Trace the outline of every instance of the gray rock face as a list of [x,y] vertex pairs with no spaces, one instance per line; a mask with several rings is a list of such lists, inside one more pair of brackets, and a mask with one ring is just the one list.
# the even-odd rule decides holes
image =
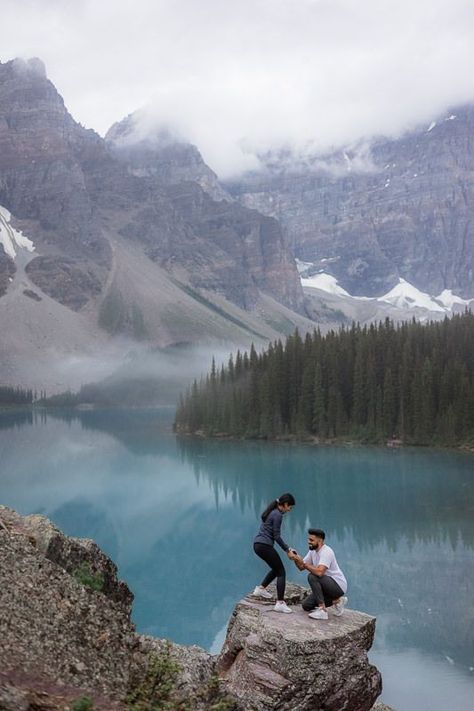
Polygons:
[[[132,144],[127,143],[129,121],[113,127],[107,142],[75,122],[66,109],[62,99],[44,73],[41,63],[16,60],[0,65],[0,204],[9,209],[15,219],[26,223],[37,254],[25,271],[35,287],[77,312],[92,303],[96,309],[112,285],[114,274],[114,237],[126,238],[173,276],[197,289],[214,291],[245,309],[254,308],[261,290],[292,309],[303,312],[303,294],[294,262],[277,222],[228,199],[195,147],[160,136]],[[3,258],[0,267],[0,289],[8,289],[8,263]]]
[[82,162],[86,152],[104,153],[103,143],[98,135],[79,126],[68,113],[62,99],[44,73],[38,70],[38,60],[27,62],[15,60],[0,65],[0,203],[6,206],[19,219],[27,218],[37,220],[41,229],[48,233],[48,240],[62,245],[67,244],[70,250],[80,255],[86,248],[101,256],[106,247],[92,214],[92,202],[86,186]]
[[[329,621],[312,621],[297,602],[292,605],[292,616],[274,612],[271,605],[247,599],[237,605],[230,622],[224,647],[219,658],[218,667],[230,693],[238,698],[245,709],[256,711],[269,711],[274,708],[283,711],[339,711],[345,707],[354,711],[369,711],[381,690],[381,677],[377,669],[368,663],[367,652],[372,645],[375,629],[375,619],[362,613],[347,610],[341,618],[330,615]],[[306,594],[301,588],[295,599],[301,600]]]
[[92,575],[98,575],[102,578],[101,590],[104,594],[122,607],[127,614],[131,614],[131,607],[133,600],[133,595],[125,583],[117,579],[117,567],[102,551],[93,540],[75,538],[66,536],[44,516],[36,515],[21,517],[11,512],[6,513],[4,509],[0,509],[0,514],[4,520],[18,532],[26,534],[38,551],[50,561],[56,564],[72,576],[84,564],[88,565]]
[[102,284],[92,265],[85,260],[75,260],[62,257],[44,256],[32,259],[26,267],[25,271],[33,283],[47,295],[76,311],[86,305],[91,297],[98,296],[102,290]]
[[[0,708],[6,711],[67,711],[78,698],[86,694],[93,700],[94,708],[107,710],[127,708],[126,698],[138,708],[163,708],[198,711],[236,711],[285,710],[368,711],[380,691],[380,673],[366,661],[376,625],[374,618],[352,611],[326,622],[309,621],[299,605],[306,592],[298,586],[288,586],[288,601],[295,609],[291,617],[272,612],[271,606],[245,599],[238,604],[229,624],[226,642],[220,657],[214,657],[198,647],[188,647],[137,634],[130,620],[131,594],[125,584],[117,580],[115,566],[92,541],[67,537],[43,516],[22,516],[0,505],[0,641]],[[101,575],[101,587],[94,590],[90,579]],[[88,579],[84,578],[84,564],[89,568]]]
[[381,701],[377,701],[374,705],[372,709],[372,711],[395,711],[392,708],[385,704]]
[[[92,689],[95,693],[117,699],[125,694],[128,686],[130,659],[138,643],[127,610],[108,596],[85,587],[67,572],[62,565],[52,561],[48,556],[62,558],[66,550],[65,542],[61,545],[56,534],[42,518],[33,517],[27,521],[1,506],[0,549],[0,598],[1,610],[9,612],[0,616],[0,667],[6,684],[25,689],[45,690],[55,686],[57,692],[63,687],[77,689]],[[79,560],[77,545],[73,541],[66,543],[75,557]]]
[[10,281],[13,277],[16,270],[14,262],[11,258],[7,256],[3,250],[0,250],[0,296],[6,293]]
[[132,174],[141,177],[154,177],[165,185],[187,182],[195,182],[215,200],[231,200],[230,196],[221,186],[216,175],[204,161],[197,147],[175,137],[166,129],[145,131],[141,126],[141,116],[139,111],[112,125],[107,133],[106,140],[116,158],[124,163]]
[[309,159],[304,166],[293,167],[281,155],[268,162],[266,172],[249,174],[225,187],[244,204],[277,218],[286,230],[296,256],[334,274],[346,290],[355,295],[375,296],[385,294],[402,277],[422,290],[435,295],[447,288],[466,299],[474,296],[474,227],[472,221],[472,206],[474,202],[474,108],[469,106],[449,112],[437,120],[436,124],[407,134],[398,140],[377,139],[363,157],[355,150]]

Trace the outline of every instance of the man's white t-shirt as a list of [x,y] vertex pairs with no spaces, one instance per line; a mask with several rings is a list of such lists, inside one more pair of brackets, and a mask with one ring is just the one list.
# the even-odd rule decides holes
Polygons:
[[345,594],[347,591],[347,582],[345,577],[338,565],[334,552],[331,547],[325,544],[318,551],[310,549],[304,558],[304,562],[316,567],[319,565],[324,565],[327,569],[324,575],[327,575],[334,579]]

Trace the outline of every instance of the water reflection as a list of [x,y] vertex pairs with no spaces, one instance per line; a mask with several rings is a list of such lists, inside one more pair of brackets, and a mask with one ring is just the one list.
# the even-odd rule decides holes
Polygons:
[[[119,563],[120,573],[135,593],[134,619],[141,631],[207,647],[216,645],[236,598],[248,591],[261,576],[264,566],[252,553],[250,544],[259,514],[268,500],[285,490],[293,491],[298,505],[284,522],[286,539],[303,551],[309,523],[325,528],[349,580],[351,605],[378,616],[377,641],[374,653],[385,675],[385,699],[397,707],[397,684],[383,666],[397,663],[401,669],[410,655],[423,660],[424,675],[442,674],[445,695],[438,690],[423,707],[441,710],[452,692],[457,699],[464,688],[474,691],[474,607],[471,600],[474,581],[474,490],[472,457],[455,453],[418,450],[351,449],[176,439],[171,432],[171,413],[152,411],[74,412],[0,417],[1,502],[25,512],[44,512],[69,534],[92,537]],[[420,707],[421,686],[411,707],[400,696],[398,710]],[[289,577],[304,582],[304,578],[288,564]]]
[[256,519],[264,504],[272,495],[288,489],[296,495],[297,506],[284,524],[291,532],[291,542],[298,547],[303,546],[306,524],[325,528],[333,543],[339,560],[350,580],[351,605],[379,616],[378,643],[397,649],[414,645],[436,655],[452,658],[467,669],[474,665],[474,608],[471,591],[474,585],[474,498],[473,461],[471,455],[413,449],[394,451],[381,448],[320,448],[280,445],[228,443],[181,439],[179,445],[181,456],[192,465],[197,480],[208,480],[216,498],[231,499],[244,511],[251,509]]
[[288,520],[294,523],[306,518],[329,528],[340,537],[353,534],[361,548],[383,541],[395,552],[400,538],[413,542],[451,542],[454,547],[460,542],[470,547],[474,547],[474,529],[472,522],[474,495],[472,479],[474,460],[470,455],[449,452],[418,449],[391,450],[382,448],[311,447],[252,443],[208,442],[203,440],[179,438],[178,444],[181,455],[193,468],[197,480],[204,476],[214,488],[216,497],[231,494],[243,511],[249,505],[257,515],[268,496],[268,481],[278,490],[299,490],[301,494],[298,501],[297,516]]

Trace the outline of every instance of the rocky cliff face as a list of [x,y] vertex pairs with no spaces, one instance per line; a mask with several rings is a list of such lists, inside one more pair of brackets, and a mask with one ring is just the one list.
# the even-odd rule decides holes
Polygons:
[[157,129],[147,125],[146,116],[141,112],[136,112],[113,125],[107,133],[106,140],[116,158],[124,163],[132,174],[142,177],[155,177],[164,185],[174,184],[182,182],[195,182],[215,200],[232,199],[219,183],[217,175],[206,165],[197,147],[174,136],[167,128]]
[[[0,65],[0,205],[11,214],[11,224],[26,234],[35,247],[16,274],[17,257],[7,254],[0,238],[0,327],[11,333],[15,307],[19,309],[16,321],[20,322],[24,291],[37,293],[40,299],[47,297],[70,312],[69,322],[80,319],[96,340],[97,325],[111,335],[124,334],[164,346],[174,342],[212,339],[227,340],[235,322],[234,305],[244,312],[238,319],[249,331],[260,332],[248,323],[254,319],[272,337],[274,330],[265,326],[260,301],[268,296],[284,308],[303,314],[303,294],[294,261],[276,221],[230,200],[194,147],[162,136],[137,143],[128,140],[127,121],[114,127],[106,141],[73,120],[39,60],[16,60]],[[54,320],[49,311],[28,303],[28,313],[36,309],[41,330],[61,339],[56,306]],[[197,321],[204,310],[212,317],[213,325],[189,330],[186,320]],[[170,301],[174,304],[175,323],[182,322],[179,330],[171,324]],[[9,351],[18,350],[22,335],[14,338]],[[16,297],[6,306],[9,293]],[[75,320],[71,311],[82,316]],[[181,310],[176,306],[185,301]]]
[[292,309],[303,313],[303,296],[293,258],[284,240],[280,226],[274,219],[266,218],[255,210],[243,209],[239,203],[235,203],[220,186],[216,176],[204,162],[195,146],[175,140],[166,132],[148,133],[143,139],[135,128],[137,118],[131,116],[112,127],[107,134],[107,143],[113,154],[130,175],[140,176],[151,194],[121,229],[121,233],[130,239],[143,240],[149,256],[171,271],[178,266],[185,266],[194,287],[218,292],[245,309],[252,309],[257,303],[260,291],[266,292]]
[[468,106],[451,111],[431,123],[396,140],[376,139],[371,144],[331,155],[312,157],[297,165],[290,156],[281,155],[266,159],[266,170],[246,176],[227,185],[227,189],[244,204],[279,219],[287,232],[296,256],[333,275],[350,294],[372,296],[385,294],[402,278],[429,294],[436,295],[447,289],[464,298],[474,297],[474,236],[472,218],[474,199],[474,107]]
[[23,516],[0,506],[0,602],[3,613],[0,619],[0,708],[6,711],[68,711],[84,696],[98,709],[141,709],[164,708],[174,711],[318,711],[339,711],[343,708],[353,711],[369,711],[381,690],[380,674],[367,660],[367,652],[373,641],[375,619],[353,611],[324,623],[309,621],[299,605],[306,592],[297,586],[289,587],[288,601],[295,613],[289,618],[271,611],[270,605],[245,599],[238,604],[231,619],[222,653],[217,658],[196,647],[187,647],[136,634],[130,619],[131,594],[126,585],[117,580],[115,566],[92,541],[67,538],[43,516]]
[[[68,113],[60,96],[46,77],[43,64],[38,60],[14,60],[0,66],[0,204],[7,208],[18,220],[28,221],[29,231],[51,256],[47,261],[38,262],[34,257],[31,264],[32,282],[38,276],[46,293],[58,297],[57,281],[61,281],[62,272],[57,255],[58,251],[67,256],[71,269],[71,283],[81,289],[85,301],[89,300],[96,288],[95,282],[104,280],[110,261],[110,248],[103,236],[86,183],[82,162],[87,153],[105,154],[100,137],[76,124]],[[92,280],[87,280],[80,286],[86,272],[91,270],[93,274]],[[88,289],[94,281],[92,294]]]

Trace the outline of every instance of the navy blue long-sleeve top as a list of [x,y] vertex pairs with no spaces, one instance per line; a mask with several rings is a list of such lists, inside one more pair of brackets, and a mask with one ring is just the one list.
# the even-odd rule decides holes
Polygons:
[[289,547],[281,537],[280,533],[283,516],[282,512],[277,507],[270,512],[265,521],[261,523],[259,530],[254,540],[254,543],[261,543],[273,546],[275,541],[286,553],[289,549]]

